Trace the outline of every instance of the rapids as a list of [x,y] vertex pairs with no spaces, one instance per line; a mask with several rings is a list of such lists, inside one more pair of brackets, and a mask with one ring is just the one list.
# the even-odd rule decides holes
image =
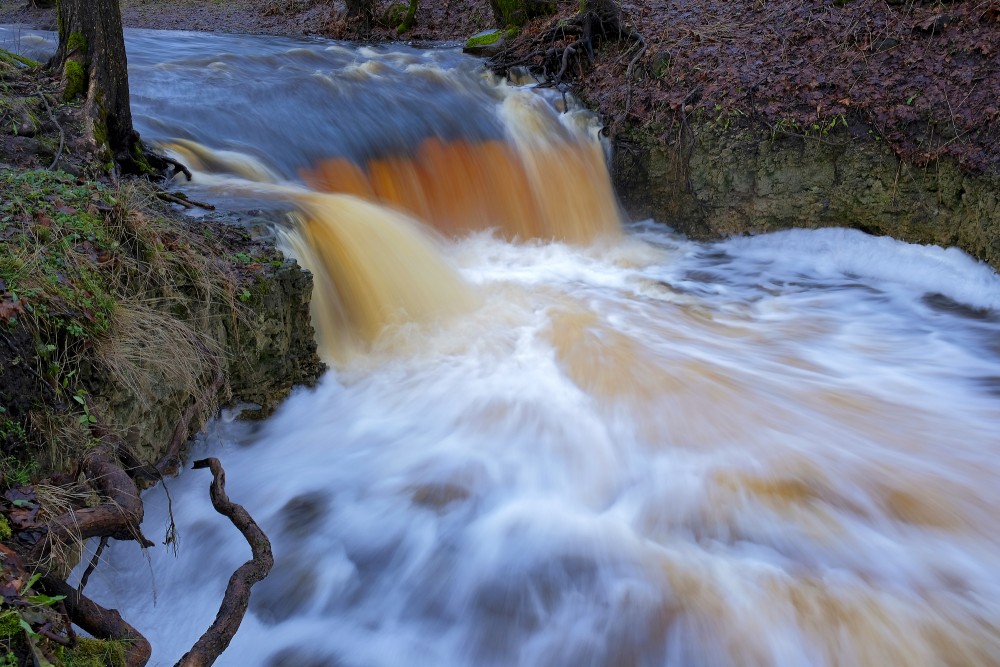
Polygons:
[[[409,666],[989,666],[1000,661],[1000,277],[956,250],[909,245],[848,230],[792,231],[712,243],[694,243],[651,221],[621,225],[612,197],[594,119],[555,92],[507,85],[451,49],[362,48],[320,41],[136,31],[128,36],[133,104],[140,131],[191,163],[197,178],[185,190],[228,206],[295,210],[280,234],[317,279],[314,316],[331,369],[315,390],[299,390],[265,423],[239,421],[227,412],[197,439],[192,456],[218,455],[227,469],[229,495],[252,513],[274,542],[276,568],[255,591],[243,626],[219,665],[384,667]],[[180,538],[178,554],[159,546],[144,557],[133,543],[118,543],[92,577],[89,594],[124,614],[154,645],[153,664],[171,665],[212,621],[228,576],[250,553],[238,533],[210,508],[207,474],[188,472],[169,482]],[[163,490],[147,492],[146,535],[162,534],[168,518]]]

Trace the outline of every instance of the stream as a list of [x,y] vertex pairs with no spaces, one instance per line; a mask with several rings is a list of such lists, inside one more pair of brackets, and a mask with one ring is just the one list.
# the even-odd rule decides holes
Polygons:
[[[246,507],[273,541],[276,564],[269,578],[254,588],[248,617],[217,665],[282,667],[741,666],[989,666],[1000,659],[1000,276],[956,249],[917,246],[844,229],[799,230],[707,243],[689,241],[656,221],[621,221],[605,170],[597,120],[554,90],[501,82],[453,48],[360,47],[321,40],[129,30],[130,85],[137,129],[194,168],[189,196],[233,209],[271,211],[283,244],[316,274],[314,321],[329,370],[315,389],[299,389],[265,422],[241,421],[227,411],[197,438],[190,456],[218,456],[227,470],[229,496]],[[212,622],[229,575],[250,555],[245,541],[208,503],[209,475],[196,470],[169,481],[179,550],[115,543],[88,584],[94,600],[118,609],[154,646],[152,665],[172,665]],[[155,540],[167,526],[167,499],[160,488],[147,491],[144,532]]]

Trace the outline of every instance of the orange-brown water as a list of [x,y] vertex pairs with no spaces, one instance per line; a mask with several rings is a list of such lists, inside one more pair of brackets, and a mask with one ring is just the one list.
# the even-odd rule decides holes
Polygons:
[[369,160],[364,168],[345,158],[330,159],[302,172],[303,179],[314,189],[354,195],[409,214],[447,234],[457,235],[496,227],[506,238],[526,240],[537,239],[585,243],[619,234],[620,223],[617,206],[606,170],[602,151],[598,142],[573,142],[517,148],[501,141],[469,142],[461,140],[446,142],[436,138],[424,139],[413,157],[397,156]]

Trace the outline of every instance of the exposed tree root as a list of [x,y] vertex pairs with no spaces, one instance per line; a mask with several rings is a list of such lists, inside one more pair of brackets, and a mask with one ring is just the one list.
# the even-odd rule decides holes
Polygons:
[[628,112],[631,101],[634,68],[647,50],[647,42],[641,33],[626,25],[620,8],[616,0],[584,0],[578,13],[569,19],[556,17],[540,32],[514,41],[512,45],[490,60],[490,66],[496,71],[505,71],[518,66],[526,66],[545,77],[545,86],[564,87],[575,71],[579,81],[585,76],[586,68],[594,64],[596,52],[603,42],[633,42],[638,49],[629,62],[626,73],[626,110],[620,117],[612,120],[612,130]]
[[[134,478],[164,481],[159,467],[136,465],[124,441],[98,420],[91,429],[98,442],[80,466],[88,481],[100,494],[103,501],[99,506],[68,511],[46,523],[47,535],[30,549],[29,562],[39,565],[50,565],[61,556],[64,545],[77,544],[90,537],[101,537],[101,543],[76,589],[70,586],[51,567],[40,583],[48,595],[63,596],[65,627],[39,626],[35,631],[52,642],[66,646],[75,646],[74,623],[99,639],[127,640],[129,645],[125,664],[129,667],[143,667],[151,655],[150,643],[115,610],[108,610],[86,597],[82,592],[109,538],[137,541],[144,548],[155,545],[140,533],[144,507]],[[212,471],[211,500],[214,508],[229,519],[247,539],[252,551],[252,558],[235,571],[230,579],[215,621],[178,663],[181,667],[199,667],[212,664],[228,646],[245,616],[252,586],[267,576],[273,564],[270,541],[242,505],[231,502],[225,491],[225,473],[218,459],[211,458],[195,462],[194,468],[208,468]],[[182,446],[188,438],[192,421],[223,390],[224,378],[220,365],[216,362],[212,381],[199,398],[185,411],[174,432],[167,454],[161,462],[164,468],[177,467]]]
[[549,27],[529,38],[530,42],[517,41],[510,47],[491,59],[490,64],[493,69],[504,71],[516,66],[528,66],[542,73],[550,85],[560,85],[574,63],[582,76],[584,63],[593,64],[595,52],[602,41],[617,41],[634,40],[642,45],[636,60],[645,52],[645,41],[640,33],[626,26],[623,21],[620,8],[614,0],[584,0],[579,12],[570,20],[554,18]]
[[169,176],[179,173],[183,173],[189,182],[192,178],[192,173],[184,164],[168,156],[157,153],[151,150],[147,147],[143,146],[143,155],[151,167]]
[[194,462],[194,468],[208,468],[212,471],[211,500],[216,510],[228,518],[240,531],[251,546],[252,558],[238,568],[230,578],[221,606],[214,622],[190,650],[178,662],[176,667],[199,667],[211,665],[228,646],[239,627],[246,611],[252,586],[267,576],[274,562],[269,540],[250,515],[242,506],[230,501],[225,490],[225,472],[217,458],[208,458]]
[[56,546],[75,543],[94,537],[109,536],[119,540],[134,540],[144,547],[150,547],[154,544],[143,536],[140,529],[144,510],[135,482],[119,465],[116,453],[121,440],[105,429],[94,429],[100,432],[98,445],[88,452],[82,466],[84,474],[106,500],[97,507],[72,510],[49,522],[47,538],[36,543],[31,555],[31,560],[39,564],[46,560]]
[[151,646],[144,636],[124,620],[116,610],[109,610],[94,602],[70,586],[64,581],[53,576],[48,576],[41,579],[42,586],[50,596],[65,595],[63,602],[72,621],[95,637],[103,639],[127,640],[129,646],[125,658],[126,667],[143,667],[148,661],[151,654]]

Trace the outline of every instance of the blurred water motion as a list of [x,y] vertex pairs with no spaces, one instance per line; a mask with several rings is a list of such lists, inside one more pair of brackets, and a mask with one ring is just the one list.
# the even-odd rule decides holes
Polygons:
[[[709,244],[692,243],[650,223],[621,228],[591,119],[578,110],[560,115],[557,95],[508,87],[451,51],[353,49],[327,42],[135,32],[129,38],[133,86],[144,137],[160,139],[193,164],[202,198],[244,202],[248,193],[296,210],[287,242],[317,274],[316,316],[333,369],[316,390],[298,392],[267,423],[216,423],[195,448],[223,459],[231,497],[245,504],[275,541],[276,570],[254,593],[251,613],[219,665],[442,666],[987,666],[1000,664],[1000,398],[1000,280],[991,270],[952,250],[914,246],[843,230],[797,231]],[[181,537],[179,558],[154,549],[151,568],[129,543],[116,548],[92,579],[91,592],[151,637],[159,664],[175,660],[211,621],[227,577],[246,558],[246,545],[209,507],[202,477],[187,474],[170,484]],[[166,522],[166,501],[156,490],[146,496],[148,535]]]

